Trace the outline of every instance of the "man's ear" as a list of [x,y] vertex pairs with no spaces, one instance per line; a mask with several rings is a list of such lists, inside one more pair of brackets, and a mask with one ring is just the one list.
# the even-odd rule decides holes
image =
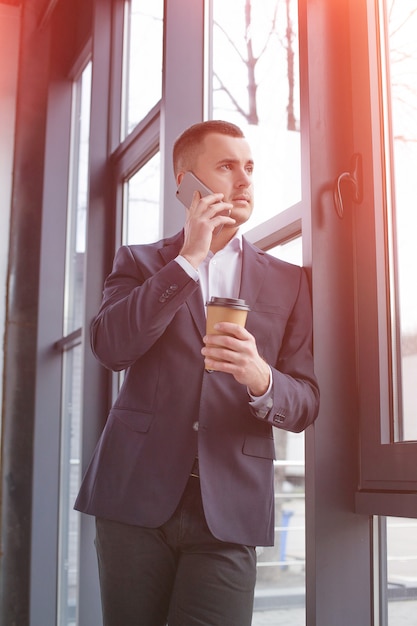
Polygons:
[[176,176],[176,182],[178,188],[185,174],[185,171],[182,170],[178,172]]

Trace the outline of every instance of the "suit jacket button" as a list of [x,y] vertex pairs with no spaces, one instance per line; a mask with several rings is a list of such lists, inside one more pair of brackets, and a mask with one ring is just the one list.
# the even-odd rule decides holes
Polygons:
[[286,417],[284,413],[280,412],[276,412],[273,418],[274,423],[281,424],[285,421]]
[[192,427],[194,431],[198,431],[199,427],[199,422],[197,421],[195,422],[194,422]]

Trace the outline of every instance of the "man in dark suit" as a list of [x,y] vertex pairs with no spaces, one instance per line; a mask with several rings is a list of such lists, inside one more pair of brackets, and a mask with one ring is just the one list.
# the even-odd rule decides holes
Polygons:
[[[174,170],[178,185],[187,171],[192,171],[213,193],[201,198],[197,191],[187,209],[184,231],[154,244],[122,247],[116,255],[112,272],[106,280],[102,305],[92,324],[92,349],[102,365],[115,371],[125,370],[125,379],[110,414],[77,498],[76,508],[96,517],[96,540],[105,626],[245,626],[251,623],[256,567],[255,546],[274,544],[273,441],[272,426],[299,433],[317,417],[319,397],[311,349],[312,322],[309,291],[305,271],[265,254],[239,235],[239,226],[248,220],[253,210],[252,159],[250,148],[239,128],[226,122],[214,121],[193,125],[179,137],[174,147]],[[222,321],[216,329],[219,334],[205,335],[205,302],[212,296],[244,299],[250,306],[246,328]]]

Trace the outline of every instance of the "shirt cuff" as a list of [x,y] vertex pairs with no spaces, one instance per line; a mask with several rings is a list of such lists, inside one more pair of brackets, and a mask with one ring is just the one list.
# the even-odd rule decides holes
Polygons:
[[174,259],[191,278],[197,282],[199,281],[199,276],[198,272],[189,262],[186,258],[180,255],[179,255]]
[[271,368],[269,367],[270,374],[269,385],[267,391],[261,396],[253,396],[247,389],[250,399],[249,404],[251,408],[254,412],[256,416],[263,419],[267,416],[273,405],[272,382],[273,378]]

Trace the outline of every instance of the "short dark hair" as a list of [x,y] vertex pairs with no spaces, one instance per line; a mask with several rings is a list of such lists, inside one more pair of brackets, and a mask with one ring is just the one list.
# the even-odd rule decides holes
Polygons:
[[239,127],[232,123],[221,120],[210,120],[203,122],[197,123],[186,129],[177,139],[174,144],[173,153],[173,165],[175,175],[180,169],[189,170],[200,152],[205,137],[210,134],[215,133],[231,136],[231,137],[244,138],[244,133]]

